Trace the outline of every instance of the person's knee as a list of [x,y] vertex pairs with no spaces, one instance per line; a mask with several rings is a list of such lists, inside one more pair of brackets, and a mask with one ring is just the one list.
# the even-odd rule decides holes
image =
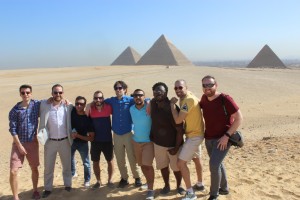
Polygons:
[[31,167],[32,174],[33,173],[38,173],[38,167]]
[[181,169],[186,166],[186,164],[187,162],[183,160],[179,159],[178,159],[177,163],[177,167],[180,169]]
[[10,171],[10,176],[16,177],[18,174],[18,168],[12,168]]

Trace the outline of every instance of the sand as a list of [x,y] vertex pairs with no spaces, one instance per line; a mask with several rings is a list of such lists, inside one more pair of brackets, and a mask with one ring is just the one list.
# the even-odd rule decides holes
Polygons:
[[[84,96],[91,102],[93,92],[100,89],[104,92],[105,97],[114,96],[113,85],[116,80],[123,80],[129,84],[129,93],[138,88],[145,89],[147,97],[152,97],[152,89],[153,84],[160,81],[166,83],[169,87],[169,97],[174,96],[174,81],[178,79],[186,79],[189,89],[199,97],[202,95],[201,78],[205,75],[210,74],[215,76],[219,85],[219,90],[232,96],[240,107],[245,120],[240,128],[245,137],[246,143],[242,149],[231,149],[225,160],[229,180],[230,194],[226,196],[220,196],[219,200],[256,199],[300,199],[300,160],[299,155],[300,137],[300,69],[258,69],[236,68],[190,67],[138,66],[118,66],[96,67],[80,67],[8,70],[0,70],[0,90],[2,94],[0,107],[1,113],[0,129],[1,133],[0,148],[0,200],[12,199],[9,181],[9,162],[12,138],[8,130],[8,112],[20,99],[18,89],[21,84],[28,83],[33,86],[33,97],[37,99],[45,99],[50,97],[52,84],[59,83],[64,86],[65,97],[73,102],[78,95]],[[83,188],[83,168],[77,153],[78,177],[73,179],[73,189],[70,193],[63,190],[63,184],[61,172],[61,165],[58,158],[56,163],[53,193],[47,198],[51,200],[58,199],[90,199],[139,200],[145,198],[145,192],[133,187],[133,178],[129,178],[130,186],[124,189],[111,189],[105,186],[97,190]],[[26,161],[19,174],[19,190],[21,199],[30,199],[32,192],[32,187],[30,175],[30,169]],[[174,177],[171,173],[171,193],[165,197],[158,194],[163,185],[162,177],[156,169],[155,183],[156,199],[181,199],[181,196],[176,194]],[[196,192],[198,199],[207,199],[210,185],[210,176],[208,164],[208,156],[203,146],[204,182],[207,189],[203,192]],[[43,191],[43,146],[40,146],[40,161],[39,191]],[[103,183],[107,180],[106,162],[101,162],[102,168],[101,172]],[[195,171],[193,163],[189,163],[192,180],[195,184]],[[120,178],[117,167],[113,181],[117,184]],[[95,178],[92,174],[91,184],[95,183]]]

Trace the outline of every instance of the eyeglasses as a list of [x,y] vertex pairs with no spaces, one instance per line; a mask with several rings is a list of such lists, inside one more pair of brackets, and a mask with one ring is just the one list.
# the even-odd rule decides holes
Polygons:
[[20,91],[21,95],[25,95],[26,93],[28,95],[32,92],[21,92]]
[[202,84],[202,87],[205,88],[210,88],[214,87],[215,83],[210,83],[208,84]]
[[85,106],[85,103],[81,103],[77,102],[76,101],[75,106]]
[[58,95],[56,94],[60,94],[60,95],[64,93],[61,91],[53,91],[53,94]]
[[114,87],[114,90],[122,90],[124,88],[122,87]]
[[95,97],[92,99],[97,100],[99,100],[97,99],[101,100],[104,98],[102,97]]
[[177,89],[182,90],[184,88],[181,86],[177,87],[174,87],[175,92]]
[[135,98],[139,97],[143,97],[145,95],[143,94],[133,94],[134,99]]

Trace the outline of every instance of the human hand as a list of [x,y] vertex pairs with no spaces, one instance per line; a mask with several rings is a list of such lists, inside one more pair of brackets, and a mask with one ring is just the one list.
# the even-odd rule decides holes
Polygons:
[[77,132],[72,132],[71,137],[73,138],[71,139],[76,139],[77,137]]
[[27,153],[26,149],[24,148],[22,144],[18,144],[20,145],[17,145],[19,151],[22,155],[26,155]]
[[168,149],[169,154],[172,155],[176,155],[177,151],[178,153],[178,148],[174,147],[175,148]]
[[218,141],[218,143],[217,148],[221,150],[222,151],[223,151],[228,148],[227,147],[227,146],[229,138],[229,137],[225,135],[221,137]]
[[171,104],[176,104],[178,101],[179,100],[175,97],[172,97],[170,100]]

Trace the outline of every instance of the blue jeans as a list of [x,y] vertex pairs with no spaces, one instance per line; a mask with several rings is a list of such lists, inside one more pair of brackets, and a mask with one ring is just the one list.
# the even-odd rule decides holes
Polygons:
[[226,172],[224,164],[223,166],[223,161],[229,150],[230,146],[229,144],[226,149],[222,151],[221,150],[217,148],[218,143],[218,139],[213,139],[209,140],[205,139],[205,143],[208,154],[210,158],[209,163],[210,170],[211,174],[211,180],[210,195],[217,196],[219,195],[219,188],[221,188],[224,190],[228,190],[228,186]]
[[86,143],[77,142],[73,142],[72,146],[71,147],[71,165],[72,177],[76,172],[75,157],[75,153],[77,149],[81,157],[83,163],[84,169],[84,178],[85,182],[89,182],[91,177],[90,161],[88,153],[89,151],[88,145],[87,141]]

